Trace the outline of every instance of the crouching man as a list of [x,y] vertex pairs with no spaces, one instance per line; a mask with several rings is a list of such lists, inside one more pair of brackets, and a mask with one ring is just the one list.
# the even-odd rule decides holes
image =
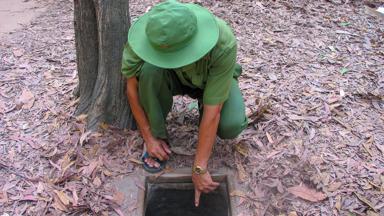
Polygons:
[[195,205],[198,206],[201,193],[208,193],[216,189],[219,184],[213,181],[207,167],[214,143],[217,135],[223,139],[233,139],[241,133],[247,125],[244,102],[239,88],[237,79],[242,71],[240,65],[236,64],[237,46],[235,37],[230,27],[222,20],[216,17],[206,9],[198,5],[171,0],[159,4],[143,15],[131,26],[128,36],[128,42],[124,48],[122,66],[122,73],[127,79],[127,94],[130,106],[145,143],[145,150],[142,158],[145,170],[152,173],[158,172],[162,170],[171,153],[167,140],[166,118],[171,109],[174,95],[187,95],[198,100],[200,104],[200,121],[197,148],[192,173],[192,178],[195,188]]

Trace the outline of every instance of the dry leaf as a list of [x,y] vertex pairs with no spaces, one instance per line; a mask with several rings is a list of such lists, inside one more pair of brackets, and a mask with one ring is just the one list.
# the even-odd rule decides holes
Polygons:
[[64,176],[65,172],[73,165],[74,165],[76,161],[74,161],[76,160],[72,161],[66,166],[62,168],[61,176]]
[[19,97],[18,101],[19,103],[22,107],[22,109],[28,109],[32,108],[34,104],[35,98],[33,94],[30,90],[26,89],[24,89]]
[[309,136],[309,140],[313,140],[311,139],[315,138],[316,134],[316,130],[313,128],[311,128],[310,131]]
[[171,173],[174,172],[174,169],[168,165],[166,165],[165,169],[164,169],[160,172],[156,174],[155,174],[154,178],[156,179],[163,175],[167,173]]
[[66,206],[68,206],[70,202],[71,199],[67,196],[65,192],[61,191],[54,190],[55,193],[63,205],[64,204]]
[[143,162],[134,158],[129,158],[128,160],[139,165],[142,165],[143,163]]
[[328,104],[332,104],[337,102],[341,100],[342,98],[340,96],[334,95],[330,95],[328,98]]
[[92,131],[86,131],[86,132],[82,134],[79,140],[79,141],[80,146],[84,146],[82,145],[86,142],[88,142],[89,138],[92,133]]
[[99,177],[97,175],[93,181],[93,186],[94,184],[96,188],[99,188],[100,187],[102,183]]
[[60,170],[61,170],[67,167],[71,164],[72,160],[71,162],[71,154],[72,154],[71,152],[67,152],[61,160],[60,163]]
[[82,114],[78,116],[76,116],[76,120],[79,122],[85,122],[87,118],[88,115],[86,114]]
[[336,204],[335,202],[335,208],[339,211],[340,211],[342,203],[341,205],[341,196],[339,195],[337,195],[335,199]]
[[105,176],[109,176],[109,177],[113,175],[112,172],[111,173],[108,169],[104,168],[103,167],[102,171]]
[[257,137],[253,137],[253,139],[258,147],[259,147],[261,151],[264,151],[265,150],[265,146],[264,145]]
[[300,185],[292,187],[291,187],[287,189],[289,193],[306,200],[309,201],[314,202],[318,202],[323,200],[327,198],[327,197],[324,193],[316,191],[316,190],[309,188],[305,185]]
[[84,153],[86,154],[88,158],[93,158],[97,156],[95,155],[97,155],[99,151],[101,146],[99,145],[101,144],[95,144],[93,145],[92,145],[90,149],[86,152]]
[[267,74],[270,80],[273,81],[277,81],[278,79],[276,75],[277,74],[272,73],[268,73],[270,74]]
[[68,211],[68,209],[60,200],[57,196],[55,196],[54,201],[52,205],[56,210],[62,211],[64,212]]
[[99,165],[99,161],[97,160],[92,160],[88,166],[85,166],[80,169],[85,176],[90,177],[94,171],[98,166]]
[[252,58],[246,57],[243,58],[243,63],[248,63],[252,61]]
[[187,149],[181,146],[174,146],[176,147],[171,147],[171,151],[175,153],[175,154],[187,156],[194,156],[195,154],[195,150],[191,149]]
[[267,159],[269,159],[278,154],[282,151],[280,150],[277,150],[273,151],[266,156]]
[[266,186],[273,188],[277,188],[278,192],[280,193],[284,193],[284,187],[279,179],[269,179],[269,181],[264,183]]
[[367,152],[368,152],[371,157],[375,155],[373,153],[371,149],[371,148],[373,141],[374,140],[372,136],[371,136],[369,140],[362,145]]
[[15,57],[20,57],[24,54],[24,50],[16,48],[16,49],[13,50],[13,53]]
[[36,193],[39,194],[43,193],[45,188],[44,183],[39,181],[38,185],[37,186]]
[[125,216],[125,215],[120,208],[116,208],[115,206],[112,206],[113,210],[120,216]]
[[99,125],[101,129],[106,130],[110,127],[109,126],[107,123],[103,122]]
[[39,200],[38,197],[35,196],[31,194],[27,194],[23,196],[23,197],[17,200],[21,201],[37,201]]
[[53,150],[51,149],[50,149],[47,151],[43,153],[42,154],[43,157],[50,158],[54,156],[54,154],[55,156],[58,150],[55,146]]
[[384,145],[380,145],[379,143],[375,143],[375,146],[380,150],[383,155],[384,155]]
[[78,202],[79,198],[77,194],[76,189],[75,187],[71,187],[73,188],[68,188],[71,190],[73,198],[73,206],[78,206]]
[[373,183],[375,182],[369,181],[368,182],[369,184],[374,187],[378,189],[382,188],[380,186],[380,185]]
[[249,151],[248,146],[244,143],[239,143],[235,145],[235,150],[241,154],[242,155],[246,157],[248,156]]
[[359,194],[355,192],[354,193],[360,201],[361,201],[367,205],[372,209],[375,211],[377,210],[374,205],[373,205],[371,201],[370,201],[365,197],[364,196]]
[[248,177],[246,172],[244,168],[240,162],[236,160],[236,165],[238,173],[238,177],[241,182],[244,182]]
[[0,203],[6,203],[10,200],[8,200],[8,196],[6,191],[0,191]]
[[330,184],[327,190],[330,192],[333,192],[339,189],[342,185],[342,183],[340,182],[334,182]]
[[274,141],[271,136],[267,131],[266,134],[268,140],[271,145],[272,143],[273,145]]
[[237,190],[233,190],[235,191],[230,192],[230,196],[235,196],[239,197],[248,198],[248,197],[243,191]]

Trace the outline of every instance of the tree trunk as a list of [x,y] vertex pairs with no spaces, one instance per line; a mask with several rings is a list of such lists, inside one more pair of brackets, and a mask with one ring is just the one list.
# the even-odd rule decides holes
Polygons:
[[74,0],[75,35],[79,83],[79,90],[80,100],[76,114],[87,114],[88,129],[97,129],[99,123],[103,122],[115,125],[122,128],[131,128],[134,123],[133,118],[128,105],[125,93],[125,82],[120,71],[123,47],[127,40],[127,33],[130,25],[129,10],[129,4],[128,0]]

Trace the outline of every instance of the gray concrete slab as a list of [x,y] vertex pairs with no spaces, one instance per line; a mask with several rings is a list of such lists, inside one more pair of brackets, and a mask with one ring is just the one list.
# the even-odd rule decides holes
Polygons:
[[[145,191],[143,190],[146,186],[146,177],[148,182],[154,183],[155,182],[161,183],[162,182],[191,182],[191,172],[189,168],[183,169],[178,169],[160,176],[154,175],[149,174],[142,170],[141,169],[129,175],[120,178],[115,180],[115,185],[118,190],[123,193],[125,197],[125,201],[121,209],[125,215],[134,216],[143,216],[144,212],[145,204]],[[212,178],[216,181],[223,181],[225,177],[228,178],[228,192],[230,193],[233,191],[240,189],[240,184],[237,182],[235,174],[231,171],[226,169],[215,171],[211,171]],[[239,201],[238,197],[234,196],[230,196],[231,213],[235,216],[239,214],[239,212],[236,207],[239,205]]]

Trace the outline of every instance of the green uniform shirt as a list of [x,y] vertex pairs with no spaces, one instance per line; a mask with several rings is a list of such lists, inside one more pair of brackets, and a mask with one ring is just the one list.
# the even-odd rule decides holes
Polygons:
[[[235,77],[239,75],[235,73],[237,50],[236,39],[230,27],[222,20],[216,17],[220,32],[218,41],[216,45],[206,56],[194,63],[177,69],[173,69],[182,84],[191,88],[200,89],[204,90],[203,99],[203,103],[209,105],[215,105],[220,104],[227,100],[231,86],[231,80]],[[123,54],[122,65],[122,73],[127,78],[134,76],[139,76],[140,71],[144,61],[137,56],[128,44],[126,44]]]

